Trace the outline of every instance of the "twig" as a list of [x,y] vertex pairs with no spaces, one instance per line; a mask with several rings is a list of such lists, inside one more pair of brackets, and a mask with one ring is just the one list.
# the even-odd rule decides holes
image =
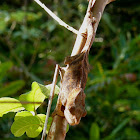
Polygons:
[[57,78],[59,70],[59,66],[60,65],[56,64],[55,73],[54,74],[52,86],[50,93],[50,98],[49,99],[48,106],[46,116],[44,127],[41,140],[45,140],[47,126],[49,115],[51,107],[52,101],[54,94],[55,87],[57,80]]
[[67,24],[58,17],[49,9],[39,0],[34,0],[37,4],[41,6],[50,16],[54,19],[62,26],[66,28],[72,32],[76,34],[78,34],[78,31],[72,27]]

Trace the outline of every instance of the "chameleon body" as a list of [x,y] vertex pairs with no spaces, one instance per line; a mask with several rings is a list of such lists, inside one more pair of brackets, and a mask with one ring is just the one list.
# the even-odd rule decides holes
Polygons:
[[61,87],[59,96],[56,109],[55,110],[53,114],[54,115],[56,114],[61,116],[65,116],[65,117],[70,125],[74,125],[79,124],[81,117],[83,117],[86,115],[85,106],[85,95],[84,90],[86,83],[89,69],[88,62],[88,54],[87,52],[83,52],[79,54],[78,55],[66,57],[65,62],[63,62],[67,65],[66,69],[64,69],[60,68],[61,78]]

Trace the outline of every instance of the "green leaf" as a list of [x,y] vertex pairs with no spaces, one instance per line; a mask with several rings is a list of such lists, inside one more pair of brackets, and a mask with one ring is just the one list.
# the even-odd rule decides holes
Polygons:
[[[52,86],[52,84],[47,85],[45,86],[47,89],[46,94],[44,91],[44,94],[48,97],[49,97]],[[54,95],[58,95],[59,91],[60,93],[60,89],[56,84],[55,88]]]
[[16,121],[17,120],[23,117],[29,116],[33,116],[31,112],[27,111],[23,111],[16,113],[14,120]]
[[23,106],[27,109],[25,110],[31,111],[35,111],[41,104],[44,100],[45,99],[45,95],[43,93],[47,92],[46,91],[46,87],[42,85],[37,83],[38,82],[33,82],[32,85],[32,90],[30,92],[20,95],[19,99],[20,101],[24,101],[27,102],[25,101],[30,102],[42,102],[37,104],[30,103],[32,104],[23,104]]
[[67,124],[66,133],[69,131],[69,124]]
[[25,84],[26,83],[22,80],[19,80],[12,82],[8,85],[4,87],[0,88],[0,97],[12,95],[16,93],[17,93],[17,91],[21,89]]
[[92,123],[90,130],[90,140],[99,140],[100,138],[100,132],[99,127],[97,123]]
[[[0,98],[0,117],[1,117],[5,114],[9,112],[15,112],[25,109],[21,106],[23,105],[16,99],[7,97],[2,97],[4,98]],[[11,102],[13,103],[10,103]]]
[[[42,125],[42,130],[44,127],[46,117],[46,115],[42,114],[38,114],[37,117],[39,117],[40,120]],[[46,133],[48,133],[52,122],[52,117],[49,117],[48,120]]]
[[[19,100],[21,101],[36,102],[43,102],[45,98],[48,98],[50,94],[51,86],[52,85],[49,85],[45,86],[40,84],[36,82],[33,82],[32,85],[32,90],[30,92],[20,95]],[[37,109],[41,104],[42,103],[35,104],[31,103],[33,104],[23,104],[23,105],[26,109],[27,110],[29,111],[33,111]],[[58,94],[59,92],[59,88],[57,85],[55,89],[55,94]]]
[[45,114],[37,114],[37,116],[40,120],[43,128],[45,122],[46,116]]
[[36,116],[24,116],[26,117],[22,117],[14,121],[14,122],[11,127],[11,131],[14,135],[14,136],[18,137],[22,136],[26,131],[27,136],[33,138],[37,137],[41,132],[42,131],[42,127],[41,127],[39,118]]

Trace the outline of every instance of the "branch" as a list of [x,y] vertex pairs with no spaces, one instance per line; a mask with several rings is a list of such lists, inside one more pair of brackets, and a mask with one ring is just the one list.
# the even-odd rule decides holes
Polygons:
[[[75,44],[72,51],[71,56],[73,56],[80,53],[84,47],[87,40],[87,18],[88,18],[87,14],[89,10],[91,11],[93,16],[96,20],[96,22],[93,27],[94,28],[94,32],[93,30],[94,34],[92,36],[93,40],[91,44],[93,43],[96,33],[98,25],[103,13],[104,9],[109,2],[114,1],[112,0],[90,0],[86,15],[85,16],[85,17],[81,26],[79,30],[79,34],[78,34],[76,39]],[[83,35],[84,33],[85,37],[81,36],[82,33]]]
[[50,96],[49,100],[48,105],[46,116],[44,127],[41,140],[45,140],[47,125],[49,116],[52,102],[54,94],[55,87],[57,80],[57,78],[59,70],[59,66],[57,63],[55,70],[54,76],[53,79],[52,87],[50,92]]
[[38,0],[34,0],[37,4],[41,6],[48,14],[62,26],[66,28],[70,31],[76,34],[78,34],[78,31],[72,27],[67,24],[58,17],[49,9],[40,1]]
[[62,117],[58,115],[55,115],[53,118],[53,119],[49,132],[47,136],[47,139],[45,140],[64,140],[66,135],[67,121],[65,118],[66,117]]

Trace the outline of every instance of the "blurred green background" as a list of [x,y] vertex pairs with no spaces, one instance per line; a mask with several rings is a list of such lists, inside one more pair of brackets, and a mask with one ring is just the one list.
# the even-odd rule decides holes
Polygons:
[[[97,36],[96,42],[94,42],[89,55],[90,71],[85,91],[86,95],[86,104],[87,116],[81,120],[79,125],[71,127],[66,137],[66,140],[140,140],[140,0],[117,0],[116,1],[108,5],[105,10],[97,31],[96,38]],[[32,0],[1,0],[0,3],[0,97],[8,96],[16,98],[21,94],[31,90],[31,82],[36,81],[42,84],[51,84],[56,62],[57,63],[64,67],[63,61],[66,56],[70,55],[75,41],[76,35],[75,35],[59,25],[39,6]],[[64,21],[75,28],[79,29],[85,14],[88,2],[85,0],[42,0],[42,2]],[[9,113],[0,118],[0,140],[9,139],[25,140],[30,139],[25,135],[19,138],[15,138],[10,131],[10,127],[13,121],[15,113]],[[39,113],[45,113],[47,103],[41,106],[38,110]],[[37,136],[36,140],[40,139],[41,136]],[[52,110],[56,107],[53,103]]]

